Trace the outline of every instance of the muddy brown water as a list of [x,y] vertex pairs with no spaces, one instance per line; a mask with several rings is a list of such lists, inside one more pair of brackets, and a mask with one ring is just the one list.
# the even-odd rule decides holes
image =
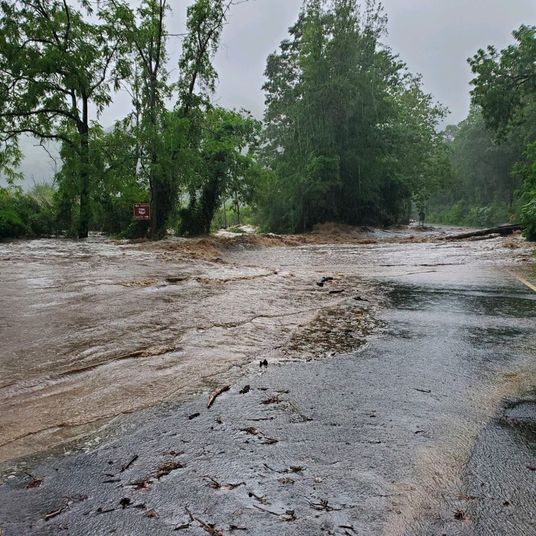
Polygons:
[[[0,488],[2,511],[10,521],[8,534],[48,534],[67,526],[76,534],[101,533],[109,528],[134,534],[164,534],[183,525],[186,534],[204,534],[203,522],[215,523],[226,534],[243,527],[251,534],[533,534],[531,484],[534,431],[522,418],[533,407],[535,295],[515,278],[519,274],[533,281],[529,249],[517,239],[449,243],[439,240],[407,242],[408,232],[374,234],[370,244],[322,244],[288,248],[229,250],[216,262],[189,259],[168,249],[163,253],[138,245],[113,243],[98,237],[84,243],[56,240],[0,244],[2,346],[0,352],[0,458],[5,461],[46,450],[111,423],[121,430],[117,442],[87,445],[88,452],[34,468],[31,461],[18,464],[45,483],[29,491],[28,475],[16,476]],[[217,402],[217,415],[203,409],[206,397],[188,396],[226,382],[234,388]],[[160,479],[146,475],[176,456],[185,469]],[[216,502],[207,475],[220,483],[245,482],[237,488],[220,491]],[[151,480],[142,502],[130,484]],[[251,364],[265,358],[271,362],[269,370],[259,375]],[[529,410],[500,409],[504,399],[527,398],[510,406]],[[144,508],[117,508],[125,496]],[[102,487],[107,463],[116,483]],[[250,399],[237,393],[245,382],[251,385]],[[124,479],[119,470],[138,455]],[[118,417],[152,407],[157,409],[135,414],[130,421]],[[44,521],[44,515],[58,511],[58,520]],[[324,276],[335,277],[321,288],[317,284]],[[266,446],[266,438],[278,438],[278,444]],[[372,333],[369,346],[362,347],[365,335]],[[242,431],[254,427],[261,435]],[[492,448],[500,439],[503,451]]]
[[[300,251],[296,249],[280,250],[292,266],[287,269],[275,269],[271,259],[264,262],[253,253],[250,265],[247,254],[236,259],[230,253],[226,262],[193,261],[182,255],[140,246],[114,243],[101,237],[93,237],[85,242],[58,240],[24,241],[0,244],[0,339],[0,462],[46,449],[82,435],[111,419],[205,387],[222,372],[258,359],[285,357],[284,349],[291,344],[302,349],[295,336],[322,312],[346,311],[367,321],[361,312],[369,303],[352,301],[351,292],[365,292],[374,301],[368,285],[359,285],[359,276],[352,266],[342,267],[337,282],[323,288],[316,285],[324,274],[334,275],[333,267],[328,264],[300,265]],[[351,281],[346,295],[329,293]],[[359,330],[350,347],[358,347],[362,336]],[[309,350],[317,354],[321,344]]]

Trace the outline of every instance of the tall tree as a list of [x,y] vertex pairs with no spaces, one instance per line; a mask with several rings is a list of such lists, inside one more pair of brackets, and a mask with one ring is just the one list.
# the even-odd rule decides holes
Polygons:
[[216,210],[229,195],[234,195],[236,199],[248,196],[248,179],[258,171],[252,153],[256,145],[261,125],[249,115],[219,108],[211,108],[206,114],[203,124],[197,173],[192,177],[189,190],[189,203],[187,208],[181,211],[181,228],[184,233],[191,235],[208,234]]
[[[413,189],[428,179],[426,167],[437,142],[435,131],[441,112],[420,89],[419,81],[408,75],[404,64],[380,41],[386,30],[386,18],[380,5],[374,0],[367,0],[361,9],[358,0],[307,0],[296,24],[290,30],[290,37],[281,43],[280,50],[269,57],[266,72],[266,130],[265,159],[272,171],[261,197],[260,207],[268,226],[279,231],[305,230],[317,223],[331,220],[351,224],[371,223],[390,224],[408,217]],[[418,127],[418,133],[410,132],[410,127]],[[419,145],[426,141],[426,151]],[[421,183],[413,178],[422,175]],[[405,151],[399,149],[402,140]]]
[[132,115],[133,122],[132,126],[138,139],[138,164],[142,178],[148,181],[151,194],[151,220],[150,229],[152,238],[159,238],[165,233],[167,218],[175,196],[162,162],[161,134],[164,127],[164,116],[166,112],[165,101],[172,95],[172,86],[168,83],[167,54],[166,50],[168,37],[165,24],[167,12],[169,8],[167,0],[142,0],[137,9],[132,8],[126,1],[111,0],[111,4],[115,10],[115,17],[125,40],[130,46],[133,67],[130,74],[134,111]]
[[[134,100],[137,136],[139,141],[139,166],[142,176],[147,178],[151,194],[151,236],[156,239],[164,236],[171,213],[174,209],[182,180],[186,175],[191,157],[187,153],[195,150],[199,139],[199,121],[209,104],[209,96],[213,89],[217,76],[212,64],[212,59],[217,49],[224,23],[232,2],[220,0],[196,0],[187,10],[187,26],[182,45],[182,52],[179,62],[179,79],[175,84],[170,80],[166,51],[169,35],[165,23],[169,6],[167,0],[143,0],[137,10],[123,0],[110,0],[126,41],[130,43],[135,66],[131,78]],[[166,101],[175,98],[176,102],[175,110],[167,110]]]
[[122,38],[116,31],[107,11],[99,7],[94,11],[90,2],[83,0],[75,3],[64,0],[36,0],[21,2],[14,0],[3,0],[0,4],[0,122],[0,133],[3,143],[8,143],[23,134],[29,134],[41,140],[54,139],[69,145],[76,154],[76,171],[80,209],[78,225],[78,237],[88,237],[91,216],[90,207],[90,150],[91,106],[99,113],[111,102],[111,89],[117,87],[121,75],[121,62],[117,61],[121,48]]
[[472,93],[473,102],[480,106],[486,123],[496,134],[499,140],[504,140],[508,135],[517,139],[520,147],[525,148],[524,161],[517,166],[518,176],[522,177],[524,184],[522,196],[526,204],[522,211],[522,217],[529,237],[536,240],[536,180],[534,175],[536,134],[536,26],[523,25],[513,33],[515,42],[500,52],[490,45],[486,50],[480,50],[469,61],[475,76],[472,82],[474,87]]

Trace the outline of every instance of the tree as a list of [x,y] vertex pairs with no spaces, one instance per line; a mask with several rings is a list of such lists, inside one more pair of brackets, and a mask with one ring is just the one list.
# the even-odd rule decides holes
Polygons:
[[521,156],[520,143],[512,133],[498,143],[494,138],[494,134],[486,126],[480,107],[473,105],[467,118],[458,125],[449,127],[447,137],[451,170],[451,180],[447,188],[435,194],[432,204],[436,220],[443,223],[477,226],[487,226],[505,223],[516,210],[516,192],[521,184],[517,176],[512,173],[514,164]]
[[206,113],[200,149],[198,171],[190,183],[188,208],[181,210],[181,230],[185,233],[191,235],[208,234],[215,213],[221,202],[231,195],[238,199],[248,197],[249,177],[255,173],[256,165],[251,153],[255,146],[261,125],[248,114],[229,111],[222,108],[212,108]]
[[481,107],[486,124],[496,134],[498,141],[509,137],[516,140],[520,148],[526,148],[524,159],[517,167],[517,176],[522,178],[524,184],[522,197],[526,205],[521,211],[527,234],[531,239],[536,239],[536,208],[533,172],[535,153],[533,148],[536,138],[536,26],[523,25],[513,33],[515,43],[500,52],[490,45],[486,50],[480,50],[469,61],[475,76],[472,82],[474,87],[472,93],[473,102]]
[[3,0],[0,4],[0,133],[2,142],[13,150],[11,143],[22,134],[29,134],[41,140],[54,139],[70,146],[75,155],[77,184],[80,208],[78,226],[78,237],[83,238],[88,236],[91,215],[90,208],[91,183],[90,168],[90,107],[94,106],[98,114],[111,102],[111,90],[122,77],[120,57],[122,40],[106,10],[99,7],[94,12],[89,1],[81,0],[74,6],[66,0],[34,0],[21,3],[14,0]]
[[[134,65],[130,80],[135,109],[132,124],[138,140],[139,172],[148,182],[151,195],[151,236],[156,239],[164,235],[177,201],[179,188],[189,174],[192,157],[191,153],[198,150],[200,124],[209,102],[209,96],[213,89],[217,75],[212,65],[212,59],[217,49],[225,19],[233,2],[220,0],[197,0],[187,9],[187,30],[184,36],[179,64],[179,80],[175,83],[169,81],[166,47],[169,36],[165,25],[166,15],[169,8],[167,0],[143,0],[136,11],[125,1],[109,0],[125,39],[130,45]],[[177,100],[174,110],[167,110],[165,102],[173,98]]]
[[514,126],[524,120],[523,112],[534,100],[536,93],[536,63],[534,59],[536,55],[536,26],[523,26],[512,33],[516,42],[500,52],[492,46],[488,46],[486,50],[480,49],[469,61],[475,77],[472,81],[473,89],[471,93],[474,103],[481,107],[487,126],[500,134],[504,134]]
[[279,51],[269,56],[266,71],[266,127],[264,160],[272,171],[261,194],[259,203],[263,219],[271,229],[282,231],[306,230],[316,223],[331,221],[353,224],[391,224],[408,218],[413,191],[431,183],[429,173],[441,141],[436,134],[436,127],[443,113],[421,89],[419,80],[409,75],[404,64],[380,41],[386,30],[386,18],[380,5],[373,0],[367,0],[361,10],[357,0],[307,0],[297,22],[290,30],[290,37],[281,43]]
[[151,194],[151,220],[150,231],[152,238],[161,238],[165,233],[168,216],[176,197],[176,185],[170,182],[162,161],[161,133],[164,127],[165,101],[172,95],[172,86],[168,83],[167,58],[166,48],[168,35],[164,24],[169,7],[166,0],[142,0],[137,9],[133,9],[128,3],[117,0],[111,0],[115,18],[130,49],[133,67],[130,72],[130,83],[134,109],[131,126],[138,141],[137,162],[136,168],[148,182]]

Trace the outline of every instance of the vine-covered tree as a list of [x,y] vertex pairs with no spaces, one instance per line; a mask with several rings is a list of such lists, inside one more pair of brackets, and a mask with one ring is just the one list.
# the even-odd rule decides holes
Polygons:
[[[143,0],[136,10],[125,1],[109,0],[115,11],[116,20],[126,41],[131,46],[131,56],[134,67],[131,72],[130,83],[134,107],[131,124],[138,142],[138,164],[140,179],[149,184],[152,214],[151,233],[152,238],[160,238],[164,235],[177,202],[179,190],[191,173],[191,165],[196,156],[190,153],[198,151],[200,124],[208,107],[217,76],[212,64],[212,58],[217,50],[226,15],[232,3],[221,0],[196,0],[187,10],[187,26],[182,45],[182,52],[179,62],[179,79],[171,82],[167,62],[167,50],[169,35],[165,25],[169,5],[167,0]],[[176,103],[174,110],[166,108],[166,102],[174,99]]]

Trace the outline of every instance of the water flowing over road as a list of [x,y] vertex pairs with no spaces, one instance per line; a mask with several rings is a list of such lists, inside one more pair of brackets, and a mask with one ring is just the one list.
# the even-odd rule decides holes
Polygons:
[[[0,489],[0,527],[7,536],[23,534],[104,534],[401,535],[528,535],[536,533],[536,332],[536,294],[524,282],[534,281],[529,250],[517,238],[454,243],[423,235],[413,240],[407,231],[375,234],[353,244],[323,244],[259,249],[237,248],[195,262],[170,248],[111,243],[98,238],[85,244],[63,241],[20,242],[0,245],[2,348],[0,352],[1,456],[6,470]],[[63,456],[16,458],[41,451],[92,431],[81,450]],[[225,385],[231,386],[208,410],[206,390]],[[260,369],[258,362],[266,358],[270,366]]]

